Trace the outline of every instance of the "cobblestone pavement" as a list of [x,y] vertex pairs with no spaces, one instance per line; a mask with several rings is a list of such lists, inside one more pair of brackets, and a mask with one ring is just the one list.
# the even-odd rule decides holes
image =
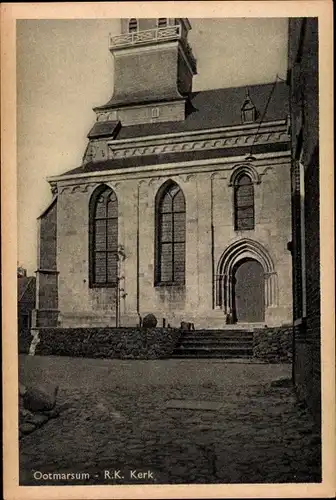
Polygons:
[[[104,484],[105,470],[109,471],[108,484],[161,483],[255,483],[320,482],[320,440],[308,413],[297,401],[291,385],[273,386],[272,381],[290,378],[290,365],[253,364],[215,360],[181,360],[133,361],[21,356],[20,361],[20,380],[27,384],[48,380],[60,384],[59,402],[64,405],[60,416],[21,440],[20,445],[20,484],[70,484],[67,480],[33,480],[34,470],[46,473],[88,473],[91,478],[70,480],[71,484]],[[203,401],[203,408],[172,408],[171,399],[189,401]],[[152,472],[147,478],[135,477],[131,470]],[[112,479],[114,469],[120,472],[122,479]]]

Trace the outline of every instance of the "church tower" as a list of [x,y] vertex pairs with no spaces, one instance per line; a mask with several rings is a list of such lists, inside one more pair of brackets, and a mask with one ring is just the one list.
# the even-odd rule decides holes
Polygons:
[[120,122],[122,126],[156,122],[179,121],[184,120],[186,116],[186,102],[192,90],[192,82],[193,76],[196,72],[196,62],[188,41],[188,34],[191,28],[189,21],[185,18],[174,18],[140,19],[121,19],[121,34],[116,36],[110,36],[109,47],[114,59],[114,89],[113,96],[107,104],[93,109],[97,114],[97,122],[115,121]]

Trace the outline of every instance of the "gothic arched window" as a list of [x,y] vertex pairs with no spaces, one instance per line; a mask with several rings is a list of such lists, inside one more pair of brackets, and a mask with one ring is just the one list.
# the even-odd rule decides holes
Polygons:
[[138,31],[138,22],[136,18],[132,18],[129,20],[128,29],[129,33],[136,32]]
[[118,235],[118,202],[115,192],[107,186],[101,186],[96,189],[91,198],[90,203],[90,229],[89,256],[90,286],[95,287],[108,287],[117,285]]
[[167,18],[158,18],[157,23],[158,28],[162,28],[167,26],[168,22]]
[[175,183],[170,183],[158,192],[156,203],[156,269],[155,284],[162,284],[183,285],[185,282],[185,246],[186,224],[186,208],[184,195],[179,186]]
[[243,173],[236,179],[234,186],[234,218],[235,230],[250,230],[254,229],[255,222],[254,217],[254,186],[252,180],[247,174]]

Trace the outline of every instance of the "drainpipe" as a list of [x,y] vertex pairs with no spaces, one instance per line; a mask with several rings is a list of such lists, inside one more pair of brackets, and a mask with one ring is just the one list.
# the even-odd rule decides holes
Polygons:
[[215,272],[214,251],[214,235],[213,214],[213,177],[212,175],[210,180],[211,184],[211,195],[210,199],[211,203],[211,253],[212,275],[212,308],[214,311],[215,307]]
[[137,191],[137,221],[136,244],[136,307],[137,313],[139,320],[139,324],[141,327],[140,305],[140,292],[139,287],[140,289],[139,269],[140,265],[139,246],[139,234],[140,212],[140,185],[138,182]]
[[117,277],[116,296],[116,318],[115,325],[117,329],[119,325],[119,286],[120,286],[119,279],[119,273],[120,275],[119,266],[119,256],[118,254],[117,269]]

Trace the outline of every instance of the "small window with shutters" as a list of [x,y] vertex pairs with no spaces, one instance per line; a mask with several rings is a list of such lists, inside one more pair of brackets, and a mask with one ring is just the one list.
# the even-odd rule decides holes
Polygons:
[[131,18],[129,21],[128,29],[129,33],[137,32],[138,30],[138,22],[136,18]]
[[116,286],[117,282],[118,266],[118,202],[115,192],[110,188],[106,186],[98,187],[92,196],[90,203],[90,240],[89,245],[90,277],[89,281],[91,287],[107,287]]
[[186,211],[184,194],[180,188],[176,183],[169,183],[166,188],[159,195],[157,202],[156,225],[157,223],[156,232],[157,237],[156,246],[156,274],[155,285],[183,285],[185,282],[185,249],[186,227]]
[[157,23],[158,28],[162,28],[167,26],[168,22],[167,23],[167,18],[158,18]]
[[247,174],[244,173],[237,178],[234,187],[234,218],[235,230],[253,230],[255,225],[254,208],[254,187],[253,183],[251,179]]

